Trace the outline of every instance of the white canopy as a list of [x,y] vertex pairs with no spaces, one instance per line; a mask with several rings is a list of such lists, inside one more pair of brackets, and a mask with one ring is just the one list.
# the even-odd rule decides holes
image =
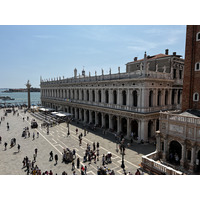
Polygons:
[[65,117],[67,115],[60,113],[55,114],[60,117]]
[[46,112],[53,111],[55,110],[51,108],[41,108],[38,110]]

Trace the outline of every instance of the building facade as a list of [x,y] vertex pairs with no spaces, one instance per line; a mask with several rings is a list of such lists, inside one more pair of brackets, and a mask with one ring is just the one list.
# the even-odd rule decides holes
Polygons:
[[191,25],[187,26],[186,41],[185,60],[184,75],[183,89],[182,108],[181,112],[161,112],[160,117],[160,131],[157,132],[157,150],[160,154],[160,156],[163,160],[173,164],[176,166],[180,166],[180,168],[189,172],[199,172],[200,170],[199,159],[200,161],[200,101],[199,103],[200,86],[199,82],[200,78],[200,25]]
[[110,73],[105,75],[103,69],[101,75],[97,75],[93,76],[89,73],[87,77],[84,70],[82,71],[82,75],[77,76],[77,69],[74,70],[74,77],[65,79],[61,79],[41,80],[40,86],[41,88],[41,102],[43,106],[53,108],[58,111],[61,110],[65,112],[72,113],[75,120],[78,120],[86,124],[93,124],[99,127],[107,130],[111,132],[123,133],[126,138],[130,138],[131,133],[133,132],[134,138],[140,141],[148,142],[155,137],[155,131],[159,129],[159,112],[162,110],[176,110],[181,108],[183,76],[184,60],[174,52],[172,55],[168,55],[168,50],[166,50],[164,54],[160,54],[152,56],[147,56],[145,51],[144,59],[138,60],[134,57],[134,61],[126,63],[126,72],[121,74],[119,66],[118,73],[112,74],[110,69]]

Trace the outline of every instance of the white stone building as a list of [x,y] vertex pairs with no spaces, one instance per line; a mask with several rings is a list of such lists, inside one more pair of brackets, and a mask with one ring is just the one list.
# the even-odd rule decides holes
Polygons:
[[159,129],[159,113],[160,111],[181,109],[181,105],[184,61],[181,57],[174,52],[173,55],[168,55],[168,50],[166,50],[164,54],[160,54],[152,56],[147,56],[145,51],[144,59],[138,60],[134,57],[134,61],[126,64],[126,72],[121,74],[119,66],[117,74],[110,73],[105,75],[103,71],[101,75],[94,74],[96,76],[86,76],[84,70],[82,71],[82,75],[77,76],[77,69],[74,70],[74,77],[65,79],[60,78],[56,80],[41,80],[41,102],[43,106],[52,108],[66,112],[72,113],[75,120],[79,120],[86,124],[93,124],[112,132],[122,133],[129,139],[132,131],[135,137],[133,137],[139,141],[143,140],[145,142],[151,141],[155,136],[155,131]]

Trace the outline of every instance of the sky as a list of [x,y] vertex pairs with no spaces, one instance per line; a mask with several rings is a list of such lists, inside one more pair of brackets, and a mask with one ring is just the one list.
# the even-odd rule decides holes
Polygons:
[[161,53],[165,53],[165,49],[169,49],[169,55],[174,52],[185,57],[185,49],[186,25],[0,25],[0,88],[24,88],[28,79],[33,87],[39,87],[40,83],[40,76],[44,79],[48,79],[60,77],[73,77],[75,67],[80,75],[84,67],[87,76],[90,71],[93,76],[97,70],[97,75],[101,75],[101,69],[104,69],[104,74],[108,74],[111,67],[112,73],[117,73],[119,65],[121,69],[121,72],[125,72],[125,64],[133,60],[134,57],[143,58],[145,50],[149,56]]

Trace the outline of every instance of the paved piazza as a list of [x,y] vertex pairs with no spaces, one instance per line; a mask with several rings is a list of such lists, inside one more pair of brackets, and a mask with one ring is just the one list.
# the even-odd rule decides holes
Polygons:
[[[102,166],[102,155],[108,152],[112,152],[112,163],[107,165],[111,170],[114,170],[116,175],[120,175],[124,172],[121,167],[121,156],[120,152],[116,152],[116,145],[114,135],[110,134],[103,135],[101,131],[89,132],[86,136],[83,136],[82,142],[82,146],[79,146],[78,136],[82,131],[83,135],[85,134],[80,124],[78,128],[79,134],[75,133],[76,126],[70,124],[70,136],[67,138],[67,127],[65,123],[52,127],[49,130],[50,134],[47,136],[46,129],[40,127],[42,121],[36,120],[39,124],[38,129],[30,129],[30,123],[33,118],[33,116],[29,113],[24,114],[23,110],[19,110],[19,116],[9,113],[5,120],[1,122],[0,129],[0,136],[2,137],[2,141],[0,145],[0,156],[1,160],[0,165],[0,175],[26,175],[26,168],[22,168],[23,164],[22,161],[26,155],[31,160],[33,160],[34,149],[38,148],[38,153],[35,164],[41,169],[41,172],[52,170],[54,174],[60,175],[65,170],[70,176],[73,172],[71,163],[68,164],[62,163],[62,155],[63,149],[67,147],[71,150],[76,149],[76,156],[80,157],[81,164],[87,165],[87,175],[97,175],[97,166]],[[144,145],[133,143],[130,148],[126,148],[125,165],[126,172],[136,173],[136,169],[140,168],[141,156],[152,152],[156,149],[154,145]],[[85,152],[87,143],[91,144],[91,149],[93,142],[100,142],[100,158],[95,165],[93,159],[90,166],[87,162],[83,164],[83,156]],[[23,128],[28,126],[31,134],[30,138],[23,139],[22,134]],[[55,166],[55,160],[49,161],[49,151],[53,151],[54,155],[58,153],[58,164]],[[10,148],[10,142],[12,138],[16,138],[16,145],[12,148]],[[8,142],[7,151],[4,150],[4,143]],[[4,116],[4,112],[2,108],[0,111],[0,117]],[[76,174],[80,175],[80,169],[75,168]],[[21,147],[19,154],[17,148],[19,143]],[[10,130],[7,131],[7,121],[10,126]],[[35,132],[35,140],[33,140],[33,132]],[[39,138],[37,138],[37,131],[40,133]],[[27,121],[27,116],[29,116],[29,120]],[[24,123],[23,121],[23,117],[25,117]],[[76,165],[76,159],[75,161],[75,167]]]

